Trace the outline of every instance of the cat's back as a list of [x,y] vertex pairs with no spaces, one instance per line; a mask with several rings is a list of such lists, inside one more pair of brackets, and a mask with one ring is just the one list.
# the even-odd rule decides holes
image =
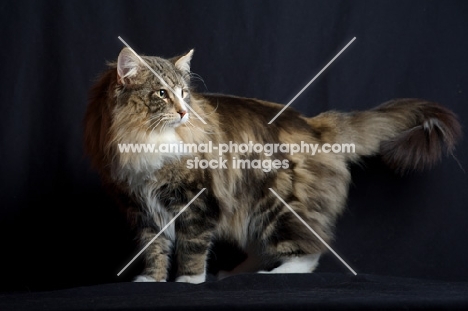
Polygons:
[[291,108],[284,110],[272,124],[268,124],[272,118],[276,116],[284,107],[283,105],[253,98],[248,98],[222,94],[208,93],[204,93],[195,95],[201,99],[215,111],[218,116],[220,125],[227,130],[235,128],[240,130],[255,129],[257,130],[262,129],[268,132],[277,133],[279,129],[288,129],[296,132],[305,131],[310,132],[310,126],[307,122],[305,117],[295,110]]

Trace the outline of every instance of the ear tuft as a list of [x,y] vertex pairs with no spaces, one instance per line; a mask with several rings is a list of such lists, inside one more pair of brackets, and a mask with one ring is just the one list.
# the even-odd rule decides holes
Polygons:
[[194,49],[191,49],[188,53],[180,57],[175,63],[175,67],[182,71],[186,72],[190,72],[190,62],[192,58],[194,51]]
[[122,84],[130,84],[132,80],[138,73],[141,67],[141,63],[138,57],[132,50],[127,47],[123,48],[118,57],[117,66],[117,71],[119,80],[118,82]]

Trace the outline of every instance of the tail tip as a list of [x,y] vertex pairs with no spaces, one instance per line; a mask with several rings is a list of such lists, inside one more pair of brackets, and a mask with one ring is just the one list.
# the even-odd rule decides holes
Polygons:
[[388,165],[399,173],[403,173],[409,170],[415,170],[419,171],[430,168],[439,161],[444,151],[448,154],[452,154],[458,141],[462,138],[462,129],[457,117],[451,110],[434,103],[428,103],[423,106],[422,114],[423,118],[420,124],[409,129],[401,133],[396,137],[381,143],[380,150],[383,159]]

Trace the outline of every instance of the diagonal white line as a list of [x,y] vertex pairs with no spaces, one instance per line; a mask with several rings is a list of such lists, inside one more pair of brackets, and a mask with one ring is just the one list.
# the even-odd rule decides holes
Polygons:
[[172,220],[163,227],[158,234],[147,243],[138,254],[136,254],[133,258],[117,275],[118,276],[123,273],[134,260],[139,256],[148,248],[150,244],[154,242],[168,227],[183,213],[194,201],[206,188],[203,188],[190,202],[177,213]]
[[165,87],[169,89],[178,99],[184,103],[186,107],[188,107],[190,111],[196,115],[202,122],[204,124],[208,124],[194,111],[195,110],[183,100],[178,93],[174,91],[159,74],[150,67],[130,46],[119,36],[118,39],[131,50],[146,67],[161,81],[164,86]]
[[288,208],[306,227],[324,244],[341,262],[355,275],[357,275],[357,273],[339,256],[322,238],[304,221],[287,203],[271,188],[268,189]]
[[292,104],[310,85],[311,84],[336,60],[354,41],[357,38],[355,36],[335,57],[329,62],[328,62],[322,70],[305,86],[304,86],[300,91],[294,98],[290,100],[288,104],[284,106],[282,110],[274,117],[268,122],[268,124],[272,124],[272,123],[284,110],[288,108],[288,106]]

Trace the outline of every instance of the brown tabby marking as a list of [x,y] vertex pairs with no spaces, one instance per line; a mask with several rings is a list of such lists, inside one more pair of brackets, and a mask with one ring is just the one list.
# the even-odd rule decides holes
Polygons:
[[[299,269],[281,270],[281,266],[290,269],[295,261],[305,263],[306,271],[311,272],[317,264],[316,259],[326,249],[311,233],[267,188],[272,188],[327,242],[332,241],[334,224],[344,208],[351,178],[348,164],[358,161],[363,156],[381,154],[383,160],[396,170],[418,169],[428,167],[440,158],[444,146],[451,153],[461,132],[456,116],[450,111],[440,105],[417,99],[400,99],[391,101],[369,111],[345,113],[330,111],[309,119],[288,107],[270,126],[268,122],[284,106],[259,100],[212,94],[199,94],[189,89],[191,53],[169,60],[156,57],[142,57],[145,61],[157,71],[174,90],[180,90],[183,101],[170,92],[160,92],[165,86],[126,48],[120,54],[117,63],[111,64],[91,90],[91,96],[85,119],[85,149],[107,185],[112,186],[119,200],[125,207],[129,220],[138,231],[143,246],[203,188],[207,188],[162,236],[156,239],[144,253],[146,264],[143,280],[165,281],[168,277],[169,255],[175,253],[179,281],[198,283],[205,280],[206,262],[212,242],[216,239],[230,239],[245,249],[255,247],[255,251],[262,260],[261,269],[270,269],[275,262],[282,264],[277,271],[303,272]],[[118,143],[163,143],[180,141],[198,144],[212,141],[214,146],[232,141],[238,144],[251,142],[263,144],[272,143],[355,143],[357,153],[319,153],[314,156],[302,153],[294,154],[275,153],[269,158],[289,161],[289,167],[264,172],[260,169],[187,169],[186,161],[195,157],[202,159],[218,159],[217,153],[177,154],[120,153],[117,147]],[[255,153],[235,154],[225,154],[224,158],[265,159],[265,155]],[[206,125],[186,110],[188,104],[206,121]]]

